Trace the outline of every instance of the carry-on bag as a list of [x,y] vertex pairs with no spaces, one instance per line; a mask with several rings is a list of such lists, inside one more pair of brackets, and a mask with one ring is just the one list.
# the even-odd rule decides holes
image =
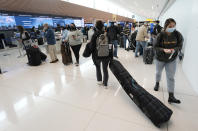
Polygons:
[[61,44],[61,49],[62,61],[64,65],[67,65],[72,63],[72,57],[70,48],[69,43],[65,43]]
[[159,100],[155,97],[149,93],[135,81],[135,80],[129,73],[122,65],[119,61],[115,60],[111,60],[110,65],[109,64],[110,69],[119,82],[120,83],[127,94],[132,100],[142,111],[153,123],[155,126],[160,127],[161,124],[167,122],[170,118],[173,112]]
[[28,64],[32,66],[37,66],[41,64],[41,57],[39,48],[37,48],[30,46],[32,47],[26,48],[26,52],[28,59]]
[[90,42],[86,44],[83,54],[83,57],[87,58],[91,56],[92,52],[91,51],[90,45],[91,43]]
[[47,57],[47,55],[40,51],[40,56],[42,61],[45,61]]
[[147,46],[149,47],[145,47],[143,55],[143,60],[145,64],[152,64],[153,63],[154,55],[154,51],[152,46]]
[[38,44],[39,45],[44,45],[44,41],[42,37],[38,37],[40,38],[37,38]]
[[119,38],[119,42],[120,48],[124,48],[124,43],[123,36],[120,36]]

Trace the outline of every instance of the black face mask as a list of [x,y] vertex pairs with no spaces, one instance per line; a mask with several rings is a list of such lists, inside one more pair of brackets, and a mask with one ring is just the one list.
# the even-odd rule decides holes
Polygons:
[[71,28],[72,32],[74,30],[76,30],[76,28],[72,26]]

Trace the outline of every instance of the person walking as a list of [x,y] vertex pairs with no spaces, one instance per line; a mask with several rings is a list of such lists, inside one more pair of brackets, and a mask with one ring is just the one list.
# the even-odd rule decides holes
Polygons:
[[158,91],[160,83],[162,72],[165,67],[167,82],[167,83],[169,95],[168,102],[171,103],[177,103],[177,104],[181,103],[181,101],[175,98],[174,94],[175,84],[175,76],[177,65],[178,52],[182,49],[183,43],[183,37],[180,32],[176,30],[176,22],[174,19],[170,18],[166,20],[164,27],[164,31],[163,31],[158,35],[154,44],[154,49],[156,52],[156,84],[154,88],[155,91]]
[[72,49],[74,53],[76,60],[76,61],[75,65],[78,66],[79,66],[79,59],[80,55],[79,54],[82,44],[81,40],[83,37],[83,33],[82,35],[81,31],[77,30],[77,29],[74,23],[73,22],[70,26],[70,30],[71,29],[68,33],[67,37],[65,41],[68,41],[70,46],[71,46]]
[[[92,54],[92,59],[96,67],[96,74],[97,80],[99,85],[103,85],[107,90],[108,86],[108,81],[109,77],[108,70],[108,66],[111,58],[112,60],[113,56],[113,52],[109,52],[108,51],[112,49],[112,44],[109,44],[107,35],[105,31],[104,30],[104,26],[103,22],[99,20],[100,21],[97,21],[95,26],[96,28],[96,30],[93,36],[92,37],[90,47]],[[107,47],[101,48],[99,48],[100,42],[100,37],[101,39],[103,35],[103,41],[101,42],[105,42],[103,44],[107,45]],[[103,52],[103,54],[109,54],[104,56],[103,57],[99,56],[99,52]],[[101,64],[102,62],[103,74],[103,79],[102,81]],[[108,53],[106,53],[107,51]]]

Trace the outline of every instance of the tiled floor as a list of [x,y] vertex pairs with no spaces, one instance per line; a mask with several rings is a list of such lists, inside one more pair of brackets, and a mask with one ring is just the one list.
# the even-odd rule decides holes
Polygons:
[[65,66],[62,64],[60,55],[58,55],[60,62],[51,65],[48,61],[37,67],[31,67],[26,65],[27,62],[26,57],[17,58],[18,54],[17,50],[10,50],[8,56],[3,56],[5,52],[0,52],[0,64],[3,70],[7,70],[8,72],[0,76],[0,131],[134,131],[153,131],[158,130],[167,131],[198,131],[198,126],[197,122],[198,116],[198,94],[191,87],[182,71],[181,62],[178,66],[176,77],[176,96],[181,99],[182,104],[178,105],[171,105],[167,103],[168,96],[167,92],[165,75],[163,74],[160,91],[155,93],[153,90],[153,86],[155,82],[155,65],[144,65],[142,58],[134,58],[134,55],[132,51],[129,52],[119,49],[119,59],[135,79],[148,91],[159,99],[174,111],[173,115],[168,123],[164,124],[161,128],[156,128],[131,100],[125,93],[116,79],[109,70],[110,77],[109,82],[109,89],[106,89],[96,84],[95,68],[91,59],[91,58],[86,59],[81,56],[81,63],[79,67],[75,67],[74,65]]

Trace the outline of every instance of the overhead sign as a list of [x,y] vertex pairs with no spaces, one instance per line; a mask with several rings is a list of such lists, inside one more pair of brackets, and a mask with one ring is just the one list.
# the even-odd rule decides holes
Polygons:
[[112,20],[115,21],[117,21],[117,15],[115,14],[112,15]]

